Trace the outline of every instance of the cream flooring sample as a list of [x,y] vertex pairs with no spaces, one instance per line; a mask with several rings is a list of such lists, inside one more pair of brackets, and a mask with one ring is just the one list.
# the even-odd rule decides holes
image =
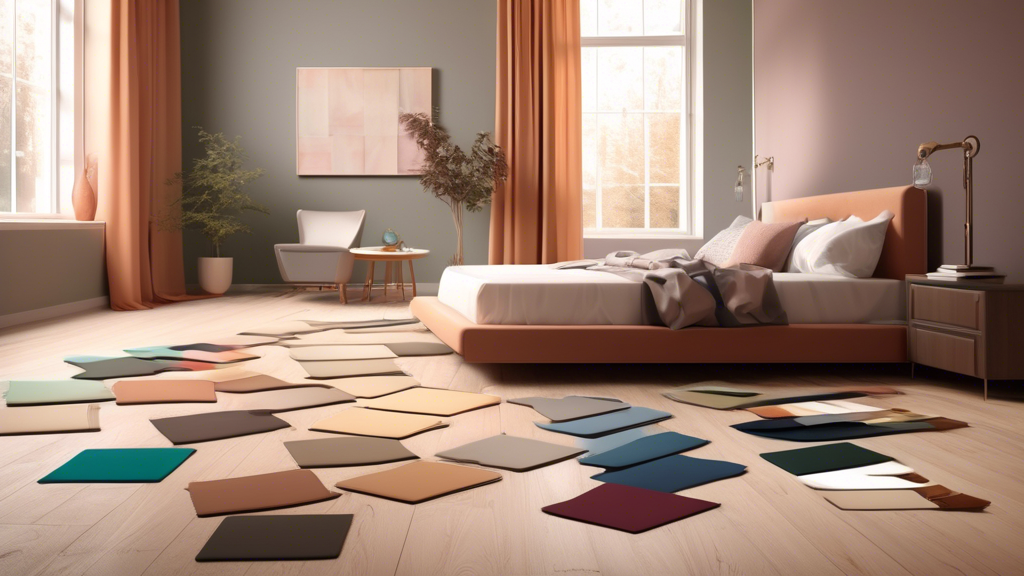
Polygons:
[[848,510],[904,510],[927,509],[940,509],[938,505],[922,496],[914,490],[851,490],[847,491],[833,491],[824,495],[825,499],[841,509]]
[[419,386],[418,382],[410,376],[398,375],[385,375],[381,376],[364,376],[321,381],[325,385],[329,385],[339,389],[357,398],[377,398]]
[[413,504],[419,503],[449,494],[502,480],[501,474],[481,469],[442,463],[419,461],[381,472],[348,479],[337,483],[336,487],[346,490],[362,493]]
[[363,405],[370,409],[419,414],[426,414],[438,416],[450,416],[477,409],[495,405],[501,403],[501,397],[495,396],[444,389],[417,387],[379,398],[369,400]]
[[71,404],[63,405],[7,408],[0,410],[0,436],[11,435],[100,431],[99,406],[95,404]]
[[347,360],[299,362],[310,378],[319,379],[328,379],[358,376],[392,374],[403,374],[402,370],[395,364],[394,359],[387,358],[383,359]]
[[398,356],[385,345],[326,345],[328,346],[304,347],[291,349],[290,356],[293,360],[302,361],[321,361],[367,359],[394,358]]
[[309,430],[364,436],[398,439],[402,439],[434,429],[446,427],[448,424],[434,417],[364,409],[365,408],[350,408],[312,425]]
[[820,490],[893,490],[919,488],[935,484],[930,482],[915,482],[899,477],[900,475],[913,474],[913,469],[897,462],[891,461],[862,467],[798,476],[798,480],[812,488]]

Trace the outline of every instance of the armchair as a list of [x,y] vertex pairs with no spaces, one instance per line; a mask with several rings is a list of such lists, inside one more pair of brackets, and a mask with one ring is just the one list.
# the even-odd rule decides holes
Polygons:
[[341,301],[347,303],[345,285],[351,278],[355,258],[348,249],[360,246],[365,217],[365,210],[344,212],[297,210],[299,244],[276,244],[275,251],[281,275],[286,283],[301,284],[338,285]]

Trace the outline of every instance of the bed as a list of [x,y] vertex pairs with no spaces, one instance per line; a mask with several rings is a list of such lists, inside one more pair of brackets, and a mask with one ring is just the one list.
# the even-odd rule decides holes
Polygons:
[[678,330],[640,324],[639,306],[622,305],[639,301],[642,285],[611,274],[582,270],[554,270],[545,266],[465,266],[446,269],[437,297],[414,297],[410,309],[428,328],[470,363],[737,363],[842,362],[906,362],[905,291],[904,276],[926,271],[926,192],[910,186],[815,196],[762,204],[761,219],[767,222],[825,218],[841,219],[852,214],[868,220],[887,208],[894,213],[873,279],[849,279],[809,274],[775,274],[776,289],[790,320],[790,325],[735,328],[692,327]]

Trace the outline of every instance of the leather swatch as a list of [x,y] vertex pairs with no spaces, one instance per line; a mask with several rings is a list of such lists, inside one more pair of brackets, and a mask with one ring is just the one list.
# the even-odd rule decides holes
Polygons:
[[329,385],[339,389],[357,398],[376,398],[419,386],[418,382],[410,376],[386,375],[384,376],[370,376],[346,378],[337,380],[329,380],[323,381],[323,385]]
[[744,409],[764,418],[778,418],[808,416],[824,414],[839,414],[881,411],[886,409],[849,401],[841,400],[831,400],[829,401],[814,401],[768,406],[751,407]]
[[555,432],[584,437],[597,437],[644,425],[666,420],[672,417],[670,413],[643,407],[631,407],[624,410],[598,416],[560,423],[534,423],[540,428]]
[[892,461],[892,457],[866,449],[848,442],[843,442],[812,447],[766,453],[760,455],[763,459],[796,476],[855,468]]
[[356,407],[346,410],[313,424],[309,429],[315,431],[330,432],[351,435],[401,439],[439,428],[447,427],[448,424],[435,417],[428,416],[371,410]]
[[182,360],[171,361],[167,360],[154,360],[138,358],[132,356],[113,358],[89,356],[77,356],[65,358],[65,362],[83,369],[81,373],[71,376],[76,379],[104,380],[109,379],[148,376],[170,371],[192,371],[213,370],[217,368],[217,364]]
[[444,343],[436,342],[397,342],[385,344],[395,355],[402,357],[430,356],[454,354],[454,350]]
[[588,454],[580,457],[579,460],[588,457],[600,454],[646,436],[662,433],[666,431],[666,429],[656,424],[630,429],[624,431],[600,437],[592,438],[575,437],[575,446],[588,450]]
[[288,423],[267,412],[237,410],[155,419],[150,420],[156,429],[175,445],[196,443],[268,432],[290,427]]
[[496,396],[444,389],[418,387],[405,390],[397,393],[366,401],[364,407],[378,410],[440,416],[450,416],[478,409],[500,404],[501,398]]
[[605,414],[627,409],[631,406],[617,399],[577,396],[567,396],[562,398],[527,397],[508,400],[509,403],[531,407],[536,411],[553,422],[561,422]]
[[866,422],[843,420],[825,422],[809,425],[800,422],[795,418],[781,418],[777,419],[756,421],[733,425],[735,429],[754,435],[770,438],[802,442],[814,442],[863,438],[922,431],[939,431],[957,428],[968,427],[967,423],[944,418],[932,418],[927,420],[884,422],[871,424]]
[[385,358],[394,358],[398,356],[385,345],[328,345],[324,346],[317,346],[292,348],[289,354],[292,359],[298,361],[320,361],[374,359]]
[[40,484],[55,483],[149,483],[160,482],[176,469],[196,451],[191,448],[134,448],[130,449],[90,449],[84,450],[55,470],[38,481]]
[[681,455],[673,455],[628,468],[606,472],[592,476],[592,479],[604,482],[626,485],[664,492],[675,492],[723,479],[737,476],[745,472],[746,466],[725,461],[699,459]]
[[881,490],[839,491],[829,492],[824,495],[825,499],[843,510],[912,510],[927,509],[950,510],[981,510],[991,505],[989,501],[954,492],[942,486],[935,485],[907,490]]
[[214,382],[199,380],[155,380],[120,380],[112,386],[118,405],[169,403],[196,402],[217,402]]
[[338,437],[284,442],[285,447],[300,468],[340,467],[370,465],[417,459],[418,457],[397,440],[372,437]]
[[306,409],[351,402],[355,401],[354,397],[336,388],[323,386],[303,386],[286,389],[269,391],[247,394],[239,398],[240,408],[245,410],[275,413]]
[[353,514],[325,514],[321,515],[290,515],[234,516],[224,519],[195,558],[197,562],[224,561],[274,561],[335,559],[339,557],[353,520]]
[[891,387],[875,386],[836,388],[821,387],[807,388],[789,388],[783,391],[750,395],[750,391],[739,389],[732,391],[713,386],[687,386],[670,390],[662,395],[678,402],[722,410],[744,409],[757,406],[785,404],[809,401],[843,399],[873,395],[901,394]]
[[299,362],[310,378],[317,379],[328,379],[370,375],[404,374],[393,359],[365,359],[361,360],[348,360]]
[[625,468],[693,449],[708,444],[708,440],[693,437],[673,432],[667,432],[640,438],[621,446],[599,454],[584,457],[579,460],[581,464],[602,467],[609,469]]
[[114,400],[114,395],[102,382],[67,380],[55,380],[51,381],[10,381],[8,390],[4,395],[7,406],[32,406],[77,403],[100,402]]
[[99,413],[100,407],[95,404],[70,404],[64,405],[21,407],[0,410],[0,436],[54,433],[91,432],[100,431]]
[[568,519],[637,534],[719,507],[719,503],[695,499],[668,493],[617,484],[603,484],[577,497],[541,508],[544,513]]
[[326,489],[314,472],[308,470],[290,470],[286,471],[210,481],[190,482],[187,487],[198,517],[275,509],[308,504],[338,498],[340,494]]
[[437,457],[459,462],[472,463],[484,466],[509,470],[517,472],[524,472],[567,460],[583,453],[582,449],[545,442],[537,440],[501,434],[437,453]]
[[434,462],[418,461],[384,471],[348,479],[337,483],[336,487],[346,490],[413,504],[419,503],[457,492],[496,482],[502,479],[501,474],[477,468]]

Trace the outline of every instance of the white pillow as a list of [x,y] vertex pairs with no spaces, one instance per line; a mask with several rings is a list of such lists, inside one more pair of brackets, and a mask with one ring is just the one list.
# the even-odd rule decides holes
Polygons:
[[792,267],[792,258],[798,245],[813,232],[826,225],[832,222],[830,218],[822,218],[806,222],[799,227],[793,240],[792,246],[782,269],[787,272],[799,272]]
[[694,260],[702,260],[721,268],[729,259],[744,229],[752,220],[742,215],[736,217],[729,227],[715,235],[712,239],[699,249],[694,256]]
[[866,222],[854,216],[842,221],[830,223],[812,232],[795,247],[787,271],[836,275],[840,276],[866,278],[871,277],[879,260],[889,222],[894,216],[892,212],[885,210],[875,218]]

